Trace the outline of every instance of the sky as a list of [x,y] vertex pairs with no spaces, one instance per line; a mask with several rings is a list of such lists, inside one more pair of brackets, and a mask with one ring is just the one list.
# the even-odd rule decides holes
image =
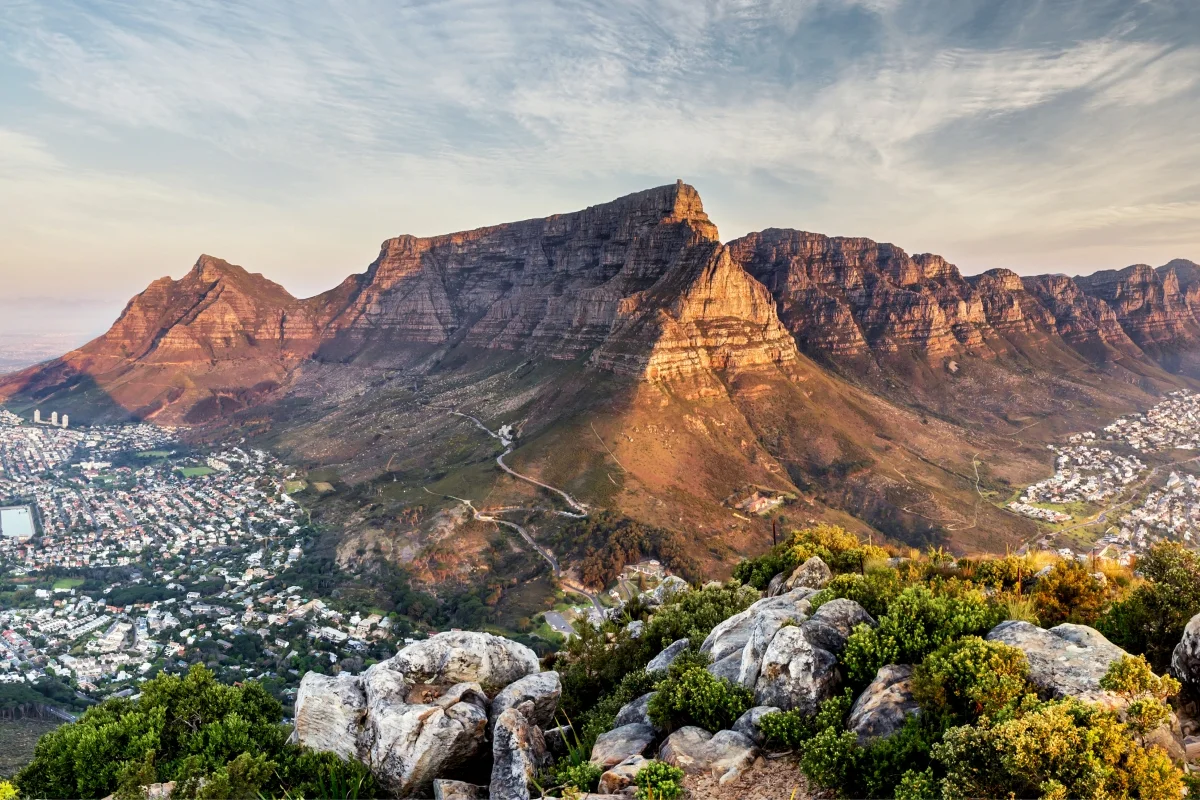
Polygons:
[[911,252],[939,252],[969,274],[1003,266],[1021,273],[1080,272],[1200,256],[1200,2],[1181,0],[258,0],[252,2],[0,0],[0,334],[51,331],[88,337],[107,328],[131,296],[158,276],[183,274],[205,252],[276,279],[299,297],[315,294],[366,268],[384,239],[403,233],[429,235],[573,210],[681,178],[696,187],[725,240],[770,226],[891,241]]

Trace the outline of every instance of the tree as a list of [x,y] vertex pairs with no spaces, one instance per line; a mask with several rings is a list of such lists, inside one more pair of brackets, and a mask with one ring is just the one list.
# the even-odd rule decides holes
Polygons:
[[1153,669],[1163,673],[1169,665],[1172,651],[1181,638],[1188,621],[1200,611],[1200,556],[1176,543],[1161,542],[1154,545],[1146,555],[1138,561],[1137,567],[1147,580],[1135,588],[1127,598],[1112,605],[1108,612],[1097,621],[1096,627],[1116,644],[1133,653],[1144,654]]
[[1105,588],[1088,570],[1082,563],[1074,560],[1062,560],[1055,564],[1048,573],[1039,580],[1034,589],[1033,596],[1039,620],[1047,627],[1065,622],[1092,625],[1099,616],[1107,602],[1108,598]]

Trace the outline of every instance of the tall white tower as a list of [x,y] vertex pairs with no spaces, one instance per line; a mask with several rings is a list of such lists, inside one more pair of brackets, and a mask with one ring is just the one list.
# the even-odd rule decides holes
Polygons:
[[68,427],[69,415],[64,414],[61,419],[61,427],[65,429]]
[[55,411],[51,413],[51,426],[58,426],[59,423],[58,418],[58,413],[59,412]]
[[41,424],[41,418],[40,409],[35,409],[34,413],[33,420],[35,424]]

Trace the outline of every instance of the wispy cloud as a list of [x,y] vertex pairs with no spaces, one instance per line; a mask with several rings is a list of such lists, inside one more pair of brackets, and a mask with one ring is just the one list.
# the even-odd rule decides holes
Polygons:
[[182,251],[231,249],[295,286],[315,290],[364,260],[378,238],[404,230],[428,233],[596,203],[609,194],[682,177],[698,184],[727,236],[772,224],[888,238],[918,250],[941,250],[970,269],[996,265],[1080,269],[1200,252],[1195,223],[1198,108],[1200,46],[1186,32],[1200,26],[1200,11],[1186,0],[1131,4],[1117,0],[993,3],[986,0],[642,0],[449,0],[227,3],[214,0],[0,2],[0,120],[0,202],[23,210],[21,223],[0,223],[15,267],[50,258],[81,272],[86,262],[44,250],[66,224],[94,250],[116,253],[135,279],[184,268]]

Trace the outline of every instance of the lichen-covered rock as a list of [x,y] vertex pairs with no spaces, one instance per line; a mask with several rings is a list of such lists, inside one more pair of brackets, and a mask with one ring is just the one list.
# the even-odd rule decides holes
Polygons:
[[718,778],[719,783],[727,782],[752,765],[761,753],[752,740],[743,734],[732,730],[724,730],[714,734],[693,726],[686,726],[671,734],[659,750],[659,759],[678,767],[688,774],[708,773]]
[[650,760],[639,755],[633,756],[610,768],[601,775],[598,786],[598,791],[603,794],[620,794],[633,785],[637,775]]
[[510,684],[496,694],[491,703],[491,715],[494,720],[507,709],[516,707],[527,700],[532,703],[532,712],[526,715],[530,722],[544,729],[550,727],[554,720],[562,690],[561,679],[557,672],[549,671],[526,676]]
[[344,672],[336,676],[329,676],[309,671],[302,679],[295,700],[295,735],[299,743],[315,750],[335,753],[343,759],[357,758],[358,753],[358,739],[366,712],[366,697],[359,677]]
[[540,667],[536,654],[528,647],[508,639],[483,632],[455,631],[442,633],[406,646],[390,659],[372,667],[398,672],[410,684],[452,684],[462,682],[478,682],[489,695],[528,675],[537,673]]
[[434,800],[487,800],[489,793],[488,787],[452,780],[436,779],[433,784]]
[[656,735],[654,728],[647,724],[633,723],[616,728],[598,736],[591,752],[590,761],[607,769],[635,755],[642,755],[655,739]]
[[674,642],[657,655],[646,665],[645,670],[648,673],[665,672],[679,655],[690,647],[690,641],[687,637]]
[[775,597],[784,591],[783,584],[790,574],[786,572],[780,572],[774,576],[769,583],[765,593],[766,597]]
[[748,639],[740,654],[738,674],[732,679],[744,687],[752,689],[756,684],[763,657],[770,642],[781,627],[786,624],[803,622],[806,618],[810,603],[807,598],[802,600],[793,607],[771,608],[764,610],[755,617]]
[[1072,697],[1111,706],[1115,705],[1115,697],[1100,688],[1099,683],[1111,663],[1127,655],[1125,651],[1113,644],[1095,629],[1083,625],[1063,624],[1046,631],[1027,622],[1011,620],[1000,623],[987,634],[987,640],[1001,642],[1020,649],[1025,655],[1030,667],[1029,678],[1043,696],[1050,698]]
[[636,723],[653,726],[648,713],[648,707],[652,699],[656,696],[658,692],[649,692],[632,701],[624,706],[618,711],[614,723],[614,728]]
[[779,708],[771,706],[756,706],[743,713],[735,722],[732,729],[742,734],[759,746],[763,745],[766,737],[760,726],[761,719],[768,714],[781,712]]
[[707,671],[715,677],[735,683],[738,682],[741,665],[742,656],[740,652],[733,652],[720,660],[710,664],[706,667]]
[[806,616],[810,604],[808,598],[816,591],[812,589],[803,587],[778,596],[760,599],[741,612],[732,616],[715,626],[700,647],[700,651],[708,654],[715,663],[734,653],[741,653],[750,638],[754,625],[761,616],[775,614],[795,618]]
[[818,556],[812,556],[796,568],[783,584],[784,593],[799,588],[808,588],[816,590],[822,589],[833,578],[832,571],[824,561]]
[[913,667],[906,665],[888,665],[881,668],[876,676],[855,701],[847,722],[847,729],[857,734],[860,744],[865,745],[875,739],[889,737],[902,727],[909,716],[919,714],[919,706],[912,695],[912,683]]
[[489,791],[491,800],[527,800],[531,797],[530,784],[549,763],[548,756],[541,730],[530,723],[518,710],[510,708],[496,718],[493,740],[493,764]]
[[676,595],[690,591],[690,586],[682,579],[673,575],[667,575],[656,588],[640,596],[645,606],[653,608],[661,605]]
[[811,714],[816,713],[819,704],[832,696],[840,686],[843,676],[836,660],[854,627],[859,624],[876,624],[872,617],[856,602],[840,598],[824,603],[813,616],[797,626],[786,626],[779,629],[766,649],[755,688],[755,700],[760,705],[775,706],[785,710],[799,710]]
[[1194,692],[1200,688],[1200,613],[1192,617],[1185,628],[1182,638],[1173,651],[1170,670],[1171,674]]

